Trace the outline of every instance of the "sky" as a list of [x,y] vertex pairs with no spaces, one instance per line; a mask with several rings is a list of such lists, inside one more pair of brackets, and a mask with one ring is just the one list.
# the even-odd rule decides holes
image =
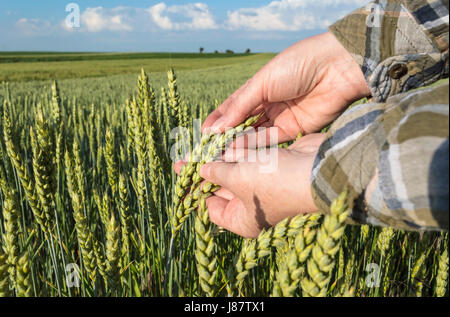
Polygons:
[[56,51],[131,52],[197,52],[201,46],[206,52],[221,51],[228,49],[240,52],[250,49],[254,52],[278,52],[304,38],[325,32],[328,26],[352,11],[366,4],[369,0],[281,0],[271,1],[261,0],[191,1],[169,0],[158,1],[140,0],[18,0],[11,1],[0,1],[0,51]]

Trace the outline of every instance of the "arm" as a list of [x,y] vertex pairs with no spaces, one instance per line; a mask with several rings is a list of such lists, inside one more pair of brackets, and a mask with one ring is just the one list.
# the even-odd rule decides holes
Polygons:
[[448,130],[448,86],[409,94],[405,96],[389,97],[415,88],[424,86],[448,76],[448,1],[398,1],[372,2],[331,26],[330,30],[359,64],[375,101],[382,102],[388,100],[385,104],[379,103],[360,106],[347,112],[332,125],[325,142],[321,146],[315,161],[312,176],[312,192],[315,203],[321,210],[327,210],[330,203],[341,189],[349,187],[355,202],[352,218],[357,222],[393,226],[406,229],[448,229],[448,175]]
[[328,210],[332,200],[344,189],[349,189],[349,196],[354,202],[351,218],[358,223],[367,223],[375,225],[386,225],[408,230],[448,230],[449,204],[449,181],[448,177],[449,135],[448,81],[438,86],[392,97],[385,103],[376,103],[357,106],[346,112],[332,126],[316,157],[312,172],[312,193],[315,204],[321,210]]

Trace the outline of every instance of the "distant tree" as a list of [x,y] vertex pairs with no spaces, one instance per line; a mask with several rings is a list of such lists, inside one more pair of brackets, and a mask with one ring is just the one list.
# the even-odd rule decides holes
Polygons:
[[204,52],[204,48],[202,47],[200,47],[199,50],[200,54]]
[[226,54],[234,54],[234,51],[227,49],[226,52]]
[[214,54],[219,54],[219,52],[220,51],[216,50],[215,49]]
[[248,47],[245,52],[245,54],[250,54],[251,52],[251,51]]

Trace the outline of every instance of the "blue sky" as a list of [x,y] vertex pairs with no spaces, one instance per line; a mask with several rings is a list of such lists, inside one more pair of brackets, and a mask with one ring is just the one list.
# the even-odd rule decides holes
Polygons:
[[[330,24],[357,8],[365,4],[367,0],[277,0],[273,1],[259,0],[239,1],[235,0],[219,1],[195,0],[191,1],[169,0],[156,1],[142,0],[33,0],[0,1],[0,4],[0,51],[12,50],[69,51],[189,51],[198,51],[198,47],[204,47],[207,52],[230,49],[239,52],[249,48],[253,51],[264,52],[278,52],[303,38],[324,32]],[[71,18],[67,24],[67,16],[76,11],[66,12],[66,6],[71,3],[77,4],[79,11],[80,26],[72,24],[76,20]]]

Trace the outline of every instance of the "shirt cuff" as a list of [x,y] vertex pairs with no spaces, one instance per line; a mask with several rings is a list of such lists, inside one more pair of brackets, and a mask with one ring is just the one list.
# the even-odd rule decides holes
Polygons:
[[329,27],[329,30],[347,50],[359,64],[372,94],[373,100],[377,102],[384,102],[388,97],[430,84],[442,78],[447,77],[449,72],[448,51],[448,43],[444,46],[441,35],[440,41],[436,42],[418,21],[417,16],[410,13],[408,9],[399,1],[387,1],[378,3],[372,2],[365,7],[358,9]]

